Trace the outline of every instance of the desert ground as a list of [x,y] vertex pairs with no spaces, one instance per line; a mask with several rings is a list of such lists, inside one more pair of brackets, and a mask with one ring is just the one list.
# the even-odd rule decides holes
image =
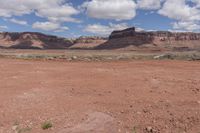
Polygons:
[[[26,132],[35,133],[200,133],[200,61],[167,60],[140,60],[106,61],[91,61],[89,62],[83,61],[48,60],[22,59],[0,57],[0,133],[22,133]],[[45,130],[42,127],[45,122],[50,123],[52,127]],[[16,52],[3,51],[8,55],[12,55]],[[29,54],[37,53],[37,51],[29,51]],[[18,50],[17,54],[21,53]]]

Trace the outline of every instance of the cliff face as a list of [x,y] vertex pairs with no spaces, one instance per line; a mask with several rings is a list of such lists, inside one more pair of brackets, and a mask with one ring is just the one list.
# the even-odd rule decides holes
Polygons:
[[133,27],[120,31],[113,31],[109,37],[109,39],[100,37],[82,37],[75,39],[70,40],[65,38],[60,38],[55,36],[47,35],[39,33],[28,32],[18,33],[12,33],[6,32],[0,33],[0,48],[4,48],[27,49],[113,49],[138,50],[164,51],[167,50],[181,51],[190,50],[200,50],[200,33],[196,33],[184,32],[181,33],[173,32],[158,31],[152,32],[136,32],[135,28]]
[[200,49],[200,33],[179,32],[167,32],[163,31],[147,32],[136,32],[134,26],[133,28],[129,28],[121,31],[113,31],[109,37],[109,40],[105,43],[97,47],[99,49],[113,49],[124,48],[141,49],[158,50],[173,50]]
[[95,36],[91,36],[87,37],[81,36],[83,37],[80,37],[75,40],[74,39],[74,44],[71,48],[70,46],[70,49],[92,49],[106,42],[107,40],[107,38],[99,37]]
[[70,41],[65,39],[66,38],[59,38],[55,36],[45,35],[45,34],[29,32],[20,33],[16,33],[2,32],[4,33],[0,33],[0,47],[3,48],[8,48],[25,49],[64,49],[69,47],[74,44]]

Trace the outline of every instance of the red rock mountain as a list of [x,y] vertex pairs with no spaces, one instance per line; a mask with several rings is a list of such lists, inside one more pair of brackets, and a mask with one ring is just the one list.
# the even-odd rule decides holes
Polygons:
[[146,32],[144,31],[140,32],[136,32],[134,27],[120,31],[116,31],[112,32],[110,36],[108,41],[101,45],[96,47],[96,49],[119,49],[138,50],[174,50],[178,51],[193,50],[200,50],[200,33],[182,32],[174,32],[160,31]]
[[94,36],[88,36],[90,37],[86,36],[81,36],[83,37],[80,37],[74,40],[74,45],[69,48],[72,49],[93,49],[98,46],[105,43],[107,40],[107,38]]
[[159,31],[147,32],[143,31],[141,32],[137,32],[134,27],[120,31],[113,31],[109,37],[109,39],[100,37],[82,37],[75,39],[69,39],[38,33],[29,32],[17,33],[12,33],[6,32],[0,33],[0,48],[5,48],[28,49],[106,49],[113,50],[111,49],[133,50],[162,51],[174,50],[175,51],[199,50],[200,50],[200,33],[182,32],[175,32]]
[[27,32],[19,33],[15,32],[17,33],[2,32],[1,34],[0,32],[0,47],[3,48],[8,48],[25,49],[64,49],[68,48],[73,45],[73,42],[64,38],[60,38],[55,36],[47,35],[39,33]]

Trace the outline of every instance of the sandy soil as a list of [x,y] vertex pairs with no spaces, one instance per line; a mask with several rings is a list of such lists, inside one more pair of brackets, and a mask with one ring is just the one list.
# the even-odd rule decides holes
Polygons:
[[[148,132],[157,133],[200,133],[200,62],[174,61],[147,61],[101,62],[72,62],[17,60],[10,59],[0,59],[0,133],[21,133],[25,132],[38,133],[115,133],[119,132],[124,133],[144,133]],[[46,121],[50,121],[54,126],[46,130],[41,129],[41,124]]]

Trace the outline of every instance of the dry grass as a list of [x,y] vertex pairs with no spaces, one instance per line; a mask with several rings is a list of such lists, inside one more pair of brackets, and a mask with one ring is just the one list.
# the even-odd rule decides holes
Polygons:
[[10,58],[25,59],[29,59],[50,60],[56,60],[77,61],[107,61],[128,60],[161,60],[165,59],[176,60],[200,60],[200,52],[196,51],[176,52],[146,52],[126,51],[110,51],[106,50],[102,51],[86,50],[0,50],[0,58]]

